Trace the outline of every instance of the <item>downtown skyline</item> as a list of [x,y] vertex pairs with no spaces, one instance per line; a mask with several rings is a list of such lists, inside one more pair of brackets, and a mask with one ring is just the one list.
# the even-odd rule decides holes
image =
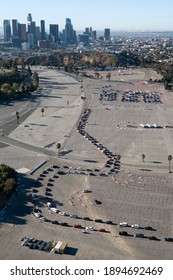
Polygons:
[[72,18],[74,29],[79,30],[83,30],[87,27],[92,26],[93,29],[100,31],[105,28],[109,28],[113,31],[172,31],[173,29],[173,20],[172,16],[173,4],[173,0],[156,0],[148,1],[150,0],[140,1],[135,0],[127,1],[129,0],[120,1],[114,0],[102,1],[96,0],[94,1],[88,0],[86,4],[81,3],[79,0],[66,0],[65,4],[61,1],[52,0],[46,1],[42,0],[32,1],[34,0],[26,1],[18,0],[14,2],[13,0],[9,0],[1,3],[1,9],[3,12],[0,17],[0,25],[2,28],[4,19],[18,19],[19,22],[26,23],[28,13],[31,13],[34,20],[38,26],[41,20],[45,20],[46,31],[48,29],[50,24],[58,24],[61,31],[64,27],[66,17]]

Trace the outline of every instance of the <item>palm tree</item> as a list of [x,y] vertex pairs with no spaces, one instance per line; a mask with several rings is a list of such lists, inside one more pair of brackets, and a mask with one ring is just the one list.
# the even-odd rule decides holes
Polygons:
[[41,108],[41,111],[43,117],[44,112],[44,108]]
[[17,125],[19,122],[19,112],[17,110],[16,113]]
[[169,168],[168,172],[171,173],[170,168],[170,163],[172,159],[172,155],[168,155],[169,167]]
[[60,158],[60,152],[61,144],[59,143],[57,143],[56,147],[58,150],[58,154]]
[[145,155],[146,154],[142,154],[142,157],[144,163]]

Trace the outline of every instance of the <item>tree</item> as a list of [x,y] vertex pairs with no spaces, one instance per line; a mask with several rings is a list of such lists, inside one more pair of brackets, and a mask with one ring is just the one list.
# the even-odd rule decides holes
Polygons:
[[121,157],[121,155],[117,155],[117,160],[120,161]]
[[41,111],[43,117],[44,112],[44,108],[41,108]]
[[58,142],[56,146],[58,150],[58,154],[60,158],[60,152],[61,144],[59,143]]
[[17,110],[16,113],[17,125],[19,122],[19,112]]
[[168,155],[169,167],[168,172],[171,173],[170,168],[170,164],[172,159],[172,155]]
[[111,75],[110,71],[106,76],[106,77],[108,80],[109,81],[110,81]]
[[146,154],[142,154],[142,157],[144,163],[145,155]]

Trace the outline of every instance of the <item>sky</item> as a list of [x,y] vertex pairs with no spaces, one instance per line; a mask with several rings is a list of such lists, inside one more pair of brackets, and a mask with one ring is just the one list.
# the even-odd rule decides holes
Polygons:
[[65,22],[66,18],[71,18],[74,30],[83,30],[87,27],[92,27],[94,30],[101,31],[105,28],[109,28],[113,31],[173,31],[173,0],[84,0],[86,1],[78,0],[4,0],[0,0],[0,25],[2,28],[4,19],[18,19],[18,22],[23,23],[27,23],[27,14],[31,12],[33,21],[36,21],[36,25],[40,26],[40,20],[44,19],[45,21],[47,31],[50,23],[59,24],[59,30],[61,31],[65,26]]

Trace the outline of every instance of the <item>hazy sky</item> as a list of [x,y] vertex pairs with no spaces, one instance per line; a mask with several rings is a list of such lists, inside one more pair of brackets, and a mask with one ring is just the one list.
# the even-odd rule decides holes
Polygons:
[[151,30],[156,31],[173,31],[173,0],[84,0],[86,1],[78,0],[4,0],[0,0],[0,26],[3,26],[3,19],[17,19],[21,23],[26,23],[28,13],[32,14],[33,21],[36,21],[36,25],[40,25],[40,20],[45,18],[46,28],[51,23],[59,24],[60,31],[64,28],[66,17],[71,18],[74,29],[79,30],[83,30],[87,27],[91,27],[95,30],[102,30],[105,28],[109,28],[113,30],[142,31],[147,31]]

